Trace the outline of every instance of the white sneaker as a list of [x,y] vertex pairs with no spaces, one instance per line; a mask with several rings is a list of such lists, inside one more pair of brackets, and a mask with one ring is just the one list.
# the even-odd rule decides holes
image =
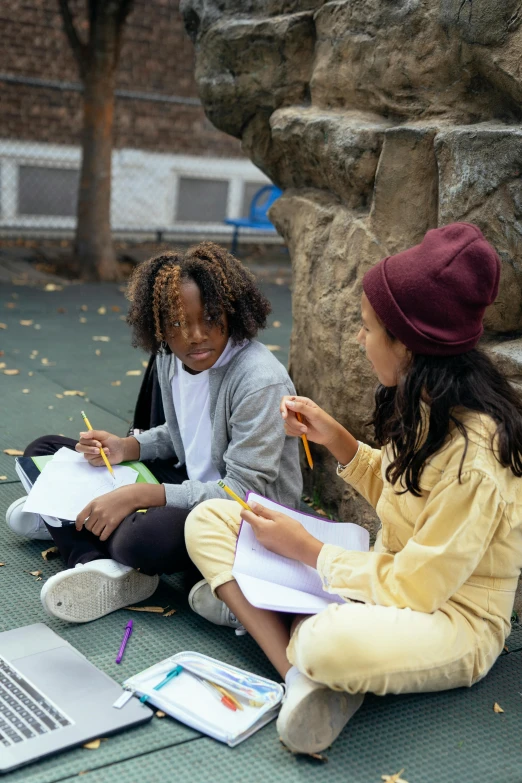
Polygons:
[[49,578],[41,590],[41,601],[46,612],[51,615],[70,622],[89,622],[131,604],[136,603],[150,597],[155,591],[159,582],[159,575],[148,576],[110,559],[100,559],[84,564],[78,564],[75,568],[65,570]]
[[191,609],[197,614],[214,624],[233,628],[240,631],[245,631],[240,622],[230,610],[225,603],[214,596],[208,583],[206,580],[201,580],[192,587],[188,597],[188,602]]
[[300,672],[290,681],[277,721],[277,729],[281,740],[287,748],[296,753],[308,754],[321,752],[333,743],[349,720],[360,707],[364,699],[364,694],[351,695],[343,691],[334,691],[324,685],[314,682]]
[[43,520],[39,514],[28,512],[24,512],[24,506],[27,499],[27,495],[13,502],[6,511],[6,523],[15,534],[32,539],[43,540],[52,540],[52,537],[47,528]]

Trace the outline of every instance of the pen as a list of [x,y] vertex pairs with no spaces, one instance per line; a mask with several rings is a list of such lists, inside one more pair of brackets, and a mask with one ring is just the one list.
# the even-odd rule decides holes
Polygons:
[[130,619],[126,626],[126,628],[120,648],[115,661],[118,664],[120,664],[128,641],[133,629],[133,621]]
[[232,490],[227,486],[225,484],[222,480],[218,480],[218,485],[229,495],[235,500],[244,508],[248,510],[253,511],[252,510],[245,501],[244,501]]
[[224,698],[228,700],[234,705],[236,709],[243,711],[243,707],[239,701],[228,691],[224,688],[214,683],[210,682],[209,684],[222,694]]
[[[308,442],[306,435],[302,434],[301,436],[308,463],[310,469],[313,469],[313,462]],[[301,424],[302,422],[302,415],[298,412],[296,412],[296,417]]]
[[[166,685],[171,680],[180,674],[182,670],[182,666],[177,665],[174,669],[170,671],[158,685],[154,686],[153,690],[158,691]],[[149,695],[143,695],[140,699],[140,703],[144,703],[149,699]]]
[[193,677],[227,708],[233,711],[237,711],[237,707],[236,704],[242,709],[241,705],[227,692],[223,693],[222,689],[214,683],[203,678],[191,671],[187,670],[185,671]]
[[[108,460],[103,448],[100,448],[100,452],[101,456],[113,479],[115,482],[115,475],[112,467]],[[84,411],[81,411],[81,414],[88,429],[89,430],[93,430],[93,429]]]

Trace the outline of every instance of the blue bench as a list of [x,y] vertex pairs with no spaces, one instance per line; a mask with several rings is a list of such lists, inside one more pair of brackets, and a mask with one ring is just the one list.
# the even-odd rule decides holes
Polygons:
[[226,224],[234,226],[234,231],[231,248],[231,253],[235,254],[237,250],[238,238],[239,232],[241,228],[250,228],[275,233],[275,228],[267,216],[268,210],[280,195],[282,195],[282,191],[274,185],[266,185],[259,189],[254,195],[250,205],[248,218],[236,218],[224,219]]

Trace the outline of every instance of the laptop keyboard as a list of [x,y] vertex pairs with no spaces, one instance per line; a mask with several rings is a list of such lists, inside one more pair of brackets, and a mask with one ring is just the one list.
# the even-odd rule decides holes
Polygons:
[[0,744],[7,747],[73,724],[68,718],[27,680],[4,659],[0,655]]

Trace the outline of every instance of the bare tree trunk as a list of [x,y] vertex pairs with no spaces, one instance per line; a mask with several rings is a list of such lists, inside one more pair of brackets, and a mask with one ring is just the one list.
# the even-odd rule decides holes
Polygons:
[[83,272],[88,279],[108,281],[120,279],[120,273],[113,246],[110,221],[112,138],[114,106],[114,70],[107,70],[101,67],[91,67],[86,74],[84,85],[84,104],[83,151],[77,214],[76,251]]

